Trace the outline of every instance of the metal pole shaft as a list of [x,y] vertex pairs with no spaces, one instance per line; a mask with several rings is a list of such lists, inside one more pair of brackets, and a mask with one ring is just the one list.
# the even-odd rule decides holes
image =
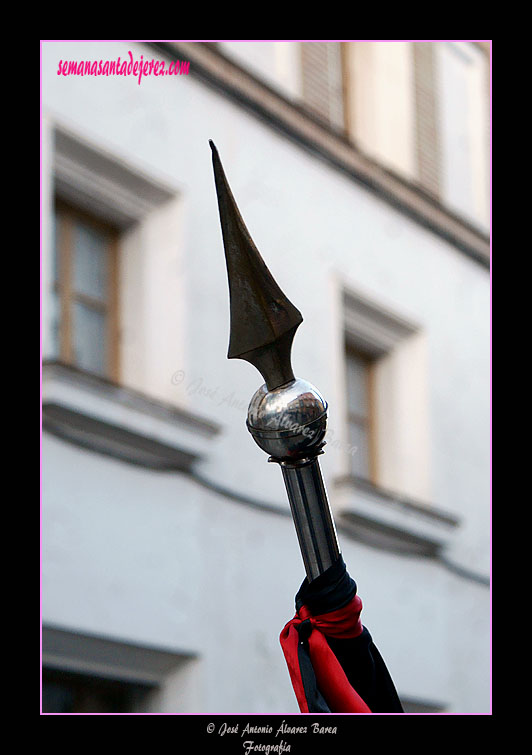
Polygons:
[[340,550],[336,530],[320,468],[318,457],[293,462],[279,461],[281,467],[297,535],[308,580],[312,581],[332,565],[339,558]]

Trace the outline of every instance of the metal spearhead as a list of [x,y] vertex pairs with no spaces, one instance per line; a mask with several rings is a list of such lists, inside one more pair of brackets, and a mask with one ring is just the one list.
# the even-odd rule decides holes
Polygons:
[[340,553],[335,527],[317,457],[322,453],[327,419],[327,403],[313,385],[295,377],[291,367],[290,352],[295,331],[303,319],[301,314],[286,297],[274,280],[253,242],[237,207],[222,167],[216,147],[210,140],[230,290],[231,331],[228,357],[244,359],[259,369],[266,383],[255,392],[248,407],[247,427],[258,446],[281,466],[293,518],[309,582],[315,579],[339,559]]
[[209,141],[212,151],[214,174],[225,253],[230,293],[230,314],[231,320],[228,359],[239,358],[252,363],[261,372],[269,392],[295,379],[291,364],[291,350],[293,338],[296,330],[303,320],[301,313],[289,300],[276,283],[256,247],[244,223],[230,188],[214,143]]

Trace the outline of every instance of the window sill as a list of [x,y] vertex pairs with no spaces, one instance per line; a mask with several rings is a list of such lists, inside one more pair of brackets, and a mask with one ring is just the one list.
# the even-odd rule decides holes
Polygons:
[[366,480],[351,475],[339,478],[334,483],[335,496],[339,503],[335,516],[339,528],[344,529],[352,537],[370,545],[395,552],[432,557],[438,557],[450,544],[454,533],[459,525],[459,520],[453,515],[392,492],[383,490]]
[[207,454],[209,442],[220,430],[219,426],[188,411],[163,404],[120,385],[58,362],[44,362],[42,373],[42,421],[44,430],[84,448],[148,468],[171,471],[191,471],[194,464]]
[[169,650],[132,644],[104,637],[73,631],[46,624],[42,631],[42,665],[47,668],[127,682],[157,686],[163,684],[171,673],[197,657],[193,653],[181,654]]

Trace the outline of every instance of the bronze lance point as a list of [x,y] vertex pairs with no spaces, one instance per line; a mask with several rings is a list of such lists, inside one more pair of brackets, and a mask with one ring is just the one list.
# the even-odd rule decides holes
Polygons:
[[248,361],[258,369],[270,391],[293,380],[294,376],[291,364],[291,347],[296,330],[303,320],[301,313],[289,300],[274,280],[252,239],[239,211],[223,169],[218,152],[213,142],[209,141],[211,147],[216,189],[226,262],[230,295],[230,337],[228,353],[228,359],[238,358]]
[[295,377],[291,365],[291,347],[295,332],[303,318],[276,283],[253,242],[241,216],[224,173],[216,147],[211,143],[215,180],[229,282],[231,325],[228,358],[241,358],[253,364],[261,373],[265,382],[255,393],[248,408],[247,427],[258,446],[271,455],[269,460],[280,464],[308,581],[314,580],[339,560],[340,552],[335,526],[320,469],[318,458],[325,443],[327,403],[311,383]]

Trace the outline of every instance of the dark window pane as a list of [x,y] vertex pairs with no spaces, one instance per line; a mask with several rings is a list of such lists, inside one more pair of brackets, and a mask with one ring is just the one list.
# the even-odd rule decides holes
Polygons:
[[368,433],[366,427],[354,422],[349,422],[349,450],[351,462],[351,473],[360,477],[369,478],[369,462]]
[[44,668],[42,679],[42,707],[43,713],[115,713],[130,712],[137,709],[153,687],[145,685],[83,674]]
[[74,277],[73,286],[75,293],[84,294],[100,301],[105,301],[107,294],[107,247],[108,241],[106,236],[90,226],[79,222],[75,224],[74,235]]
[[349,414],[355,414],[362,418],[367,418],[369,409],[368,408],[367,371],[367,361],[353,352],[348,352],[347,357],[347,380],[348,402],[348,410]]
[[106,319],[105,314],[80,302],[75,302],[73,306],[73,344],[74,362],[80,368],[97,374],[104,375],[106,370]]

